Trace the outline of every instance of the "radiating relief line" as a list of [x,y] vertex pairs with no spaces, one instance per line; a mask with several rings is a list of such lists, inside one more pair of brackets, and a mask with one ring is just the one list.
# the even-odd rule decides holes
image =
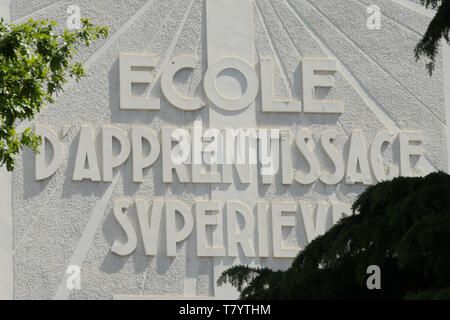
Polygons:
[[[102,54],[125,32],[136,22],[139,18],[156,0],[150,0],[146,3],[125,23],[111,36],[108,39],[101,47],[88,58],[84,62],[86,69],[94,63],[99,57]],[[34,224],[37,219],[42,213],[43,209],[41,209],[31,225],[29,226],[24,235],[18,242],[14,247],[14,251],[19,247],[22,241],[32,228]],[[21,132],[31,125],[30,121],[25,120],[18,125],[16,131]],[[64,91],[66,91],[69,86],[75,82],[75,80],[71,78],[64,86]],[[57,3],[56,2],[43,8],[38,11],[43,10]],[[56,191],[56,187],[48,196],[51,197]],[[55,99],[56,101],[58,97],[56,95]]]
[[[280,16],[277,9],[275,7],[271,1],[272,0],[268,0],[273,9],[285,32],[288,36],[290,41],[295,49],[296,49],[300,56],[302,56],[300,48],[298,48],[298,47],[290,34],[289,30],[288,30]],[[337,122],[337,124],[340,128],[344,134],[348,139],[349,135],[344,128],[344,127],[340,121],[339,119]],[[274,54],[276,54],[275,51]]]
[[[415,30],[401,22],[397,20],[395,20],[395,18],[387,14],[386,15],[386,10],[381,10],[381,15],[385,17],[387,19],[395,23],[409,31],[421,37],[423,36],[420,32]],[[367,8],[371,3],[365,3],[366,0],[353,0],[358,3],[365,8]]]
[[[116,32],[108,37],[105,43],[101,46],[93,53],[83,62],[85,69],[89,69],[90,66],[105,52],[118,40],[120,36],[121,36],[132,27],[132,26],[144,13],[148,8],[154,4],[155,0],[149,0],[145,4],[130,17]],[[76,82],[75,78],[70,78],[63,86],[63,92],[67,91],[70,86]],[[21,126],[23,131],[29,124]],[[58,96],[54,96],[55,102],[58,100]],[[52,107],[54,103],[48,106],[47,108]]]
[[15,244],[12,252],[14,256],[16,251],[20,247],[24,239],[26,239],[29,233],[32,229],[37,221],[39,221],[40,216],[41,218],[42,213],[47,212],[46,210],[48,203],[50,200],[51,196],[53,196],[56,191],[56,187],[53,187],[46,198],[46,200],[43,205],[38,211],[38,214],[34,216],[32,223],[30,225],[19,240]]
[[[293,39],[289,31],[284,22],[281,18],[279,13],[275,6],[272,2],[272,0],[268,0],[273,9],[285,32],[288,36],[289,40],[296,49],[300,56],[302,56],[301,50],[298,47],[296,43]],[[336,202],[338,201],[337,192],[338,186],[328,186],[327,184],[326,189],[328,194],[329,192],[328,199],[331,202]],[[345,129],[340,120],[341,119],[338,119],[336,124],[341,130],[346,137],[347,138],[351,137],[350,136]],[[318,44],[325,53],[327,52]]]
[[[156,84],[159,77],[161,76],[164,66],[167,65],[172,56],[173,52],[178,41],[184,28],[185,24],[190,13],[194,2],[194,0],[191,0],[190,4],[186,10],[183,18],[179,25],[177,30],[169,47],[167,50],[163,60],[161,63],[159,68],[155,76],[155,80],[152,85],[149,91],[153,90],[153,89]],[[152,46],[153,42],[153,40],[148,47],[147,45],[146,51]],[[177,7],[179,0],[174,7],[174,8]],[[166,21],[161,26],[161,28],[165,25]],[[170,12],[168,16],[169,18],[170,16]]]
[[[402,27],[412,33],[418,36],[417,42],[418,41],[422,38],[423,34],[398,21],[386,14],[385,15],[386,10],[381,11],[381,13],[384,17],[393,23],[398,25]],[[404,89],[411,95],[416,99],[416,101],[423,105],[423,107],[427,108],[434,116],[444,124],[444,121],[437,115],[431,110],[427,107],[425,103],[405,86],[404,87],[402,83],[399,79],[397,82],[402,85],[403,89]],[[354,0],[355,2],[359,4],[363,7],[366,8],[368,4],[365,3],[361,0]],[[383,70],[389,74],[394,80],[397,80],[394,75],[389,72],[389,70],[383,68]],[[408,9],[417,13],[419,13],[418,12],[408,7]],[[365,53],[369,56],[371,55],[367,53]]]
[[63,1],[64,0],[58,0],[45,6],[40,8],[33,12],[24,16],[18,18],[11,22],[14,23],[19,23],[29,19],[30,18],[34,15],[38,13],[42,12],[49,8],[50,8]]
[[[157,80],[160,76],[162,72],[163,68],[168,62],[172,55],[174,49],[180,37],[185,25],[187,19],[191,11],[192,7],[194,3],[194,0],[191,0],[190,4],[187,8],[184,15],[183,20],[181,21],[176,33],[173,38],[172,42],[167,50],[163,61],[160,65],[160,67],[154,79],[155,80],[150,89],[151,92],[157,82]],[[148,263],[149,259],[147,256],[147,266],[141,287],[141,296],[144,292],[145,286],[148,274],[149,265]],[[165,21],[161,25],[158,31],[158,35],[165,24],[173,11],[177,6],[180,0],[178,0],[166,17]],[[152,46],[154,40],[147,46],[146,51]]]
[[[398,134],[401,130],[395,121],[394,121],[372,96],[370,92],[363,85],[337,56],[326,44],[319,34],[314,29],[304,18],[292,4],[290,0],[284,0],[286,4],[301,23],[311,35],[314,39],[327,54],[327,55],[336,59],[340,66],[340,72],[349,82],[362,99],[375,115],[384,125],[389,130],[394,134]],[[424,171],[429,172],[436,171],[435,165],[430,161],[426,155],[421,156],[423,160],[421,164]]]
[[153,44],[156,38],[156,37],[160,35],[163,29],[166,25],[167,21],[171,17],[172,13],[177,6],[180,1],[181,0],[176,0],[175,4],[172,7],[161,22],[158,29],[154,34],[154,35],[151,39],[150,43],[146,46],[144,51],[148,51],[148,50]]
[[[99,57],[103,53],[125,32],[137,21],[140,17],[156,0],[148,0],[133,16],[116,31],[113,35],[109,37],[107,41],[92,54],[83,62],[87,70]],[[17,127],[16,132],[20,133],[32,124],[27,120],[23,120]],[[63,92],[68,90],[67,89],[76,81],[72,78],[68,78],[70,79],[63,85]],[[55,103],[58,99],[58,95],[54,97]],[[47,106],[47,108],[52,106],[54,104]]]
[[148,277],[149,261],[150,258],[148,257],[146,257],[146,262],[147,266],[145,272],[142,285],[140,291],[140,295],[144,295],[144,291],[146,283],[147,277]]
[[84,62],[86,69],[90,67],[94,61],[96,61],[115,41],[125,32],[129,30],[132,25],[136,22],[149,7],[154,4],[155,0],[150,0],[144,4],[136,13],[132,15],[130,19],[117,30],[112,36],[108,37],[106,42]]
[[[81,269],[83,262],[87,255],[92,242],[99,226],[105,213],[119,179],[121,173],[118,173],[104,194],[95,207],[92,214],[76,247],[68,265],[69,266],[77,266]],[[65,273],[58,287],[53,300],[64,300],[68,299],[71,291],[66,284],[67,279],[66,268],[63,273]]]
[[326,44],[319,34],[314,29],[304,18],[292,4],[290,0],[284,0],[287,6],[298,20],[305,28],[316,42],[329,57],[332,57],[337,60],[340,66],[340,70],[357,92],[366,104],[372,110],[379,120],[383,123],[385,127],[394,132],[398,132],[399,128],[393,119],[392,120],[386,112],[371,95],[370,93],[351,72],[332,50]]
[[[198,41],[196,46],[195,55],[198,56],[199,54],[200,44],[203,39],[203,31],[201,28]],[[191,83],[193,79],[194,75],[194,73],[193,71],[189,78],[188,84],[185,91],[185,95],[187,96],[191,87]]]
[[288,76],[286,68],[277,49],[275,44],[274,44],[266,25],[265,20],[260,9],[258,3],[257,5],[257,1],[253,0],[258,16],[267,39],[270,47],[272,51],[277,64],[279,68],[282,72],[282,78],[286,88],[286,90],[290,96],[288,97],[292,99],[293,86],[291,81]]
[[445,121],[431,110],[412,92],[388,70],[385,68],[367,53],[359,47],[357,43],[353,40],[330,20],[326,14],[321,11],[318,7],[313,5],[311,1],[305,0],[313,9],[315,11],[319,14],[339,33],[347,40],[354,45],[356,49],[375,65],[385,72],[388,75],[406,92],[407,92],[409,96],[418,103],[435,118],[439,122],[445,126]]

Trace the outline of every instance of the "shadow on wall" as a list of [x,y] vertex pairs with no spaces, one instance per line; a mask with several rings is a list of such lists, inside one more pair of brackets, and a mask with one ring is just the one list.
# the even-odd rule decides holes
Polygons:
[[51,181],[55,179],[54,175],[51,178],[40,181],[35,180],[36,173],[35,166],[35,155],[33,151],[28,148],[24,148],[22,152],[23,176],[23,180],[22,184],[24,192],[23,195],[23,199],[26,200],[37,196],[44,192],[48,188]]
[[[153,128],[159,130],[162,124],[174,126],[186,126],[194,123],[194,120],[201,119],[206,126],[209,122],[208,117],[208,107],[206,106],[199,110],[195,111],[184,111],[176,108],[169,104],[162,94],[160,87],[160,76],[156,81],[150,91],[148,86],[137,86],[133,85],[133,92],[137,95],[149,95],[160,100],[160,110],[126,110],[120,109],[120,86],[119,63],[118,57],[110,70],[108,75],[109,81],[109,110],[111,114],[111,122],[114,123],[152,125]],[[176,74],[174,81],[183,82],[182,85],[187,86],[193,84],[189,80],[190,78],[183,71]],[[200,96],[206,101],[203,92],[201,82],[195,87],[195,94]],[[206,67],[204,63],[198,72],[205,72]]]
[[[76,155],[80,136],[80,131],[78,126],[76,135],[72,141],[69,146],[68,155],[64,177],[63,189],[61,197],[65,198],[69,198],[75,194],[81,195],[86,197],[89,196],[93,196],[101,198],[111,183],[99,182],[93,182],[89,180],[77,181],[73,181],[73,176],[75,164]],[[101,162],[102,164],[101,152],[99,148],[96,148],[99,165],[101,172]],[[101,136],[97,135],[94,140],[97,146],[101,146]]]
[[[137,235],[137,245],[135,251],[131,254],[127,256],[120,256],[109,250],[102,263],[100,269],[104,272],[110,274],[119,273],[130,258],[132,257],[135,273],[141,273],[146,271],[147,267],[151,266],[155,259],[156,265],[156,272],[161,275],[166,273],[176,258],[167,257],[166,252],[166,228],[164,214],[159,227],[157,252],[155,257],[146,255],[138,220],[136,206],[132,205],[125,213],[130,221]],[[104,237],[110,248],[112,247],[114,242],[126,243],[127,237],[115,219],[112,209],[102,224],[102,230]],[[151,206],[148,211],[151,212]]]

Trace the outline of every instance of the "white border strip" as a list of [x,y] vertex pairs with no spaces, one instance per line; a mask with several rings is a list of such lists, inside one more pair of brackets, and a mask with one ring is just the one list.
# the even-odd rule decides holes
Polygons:
[[[446,112],[446,125],[447,137],[448,171],[446,171],[450,173],[450,46],[444,41],[446,40],[441,40],[442,46],[443,63],[444,83],[445,106]],[[410,0],[391,0],[391,1],[401,5],[423,15],[428,17],[433,18],[436,12],[435,10],[428,8],[428,9],[421,5]]]
[[11,173],[7,172],[6,167],[0,167],[0,182],[2,189],[0,193],[0,300],[8,300],[13,299],[13,236],[12,213],[12,191],[11,185],[12,177]]
[[0,0],[0,17],[4,18],[7,23],[8,21],[8,24],[11,20],[10,11],[10,0]]
[[445,96],[446,114],[447,140],[448,166],[448,173],[450,173],[450,47],[445,40],[441,40],[442,42],[443,57],[444,73],[444,92]]
[[[14,298],[13,265],[13,233],[12,210],[12,175],[7,171],[5,166],[0,167],[0,184],[1,188],[0,197],[0,300],[10,300]],[[4,18],[6,22],[10,22],[10,0],[0,0],[0,17]]]

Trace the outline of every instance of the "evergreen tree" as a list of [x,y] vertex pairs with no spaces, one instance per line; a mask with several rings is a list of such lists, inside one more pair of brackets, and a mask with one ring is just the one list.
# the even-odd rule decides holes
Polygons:
[[434,69],[436,56],[439,48],[439,42],[442,37],[450,44],[449,34],[450,28],[450,0],[420,0],[421,4],[428,8],[437,9],[436,13],[429,25],[424,36],[415,49],[415,55],[417,60],[422,56],[426,56],[430,61],[427,65],[428,72],[431,76]]
[[[450,299],[450,206],[450,176],[442,172],[432,173],[425,177],[401,177],[369,187],[361,194],[353,205],[354,215],[342,219],[325,234],[315,239],[298,255],[289,269],[285,271],[272,271],[266,268],[252,268],[245,266],[235,266],[225,271],[218,280],[219,285],[229,282],[239,290],[241,299],[401,299]],[[368,277],[367,268],[372,265],[378,265],[381,270],[381,290],[369,290],[366,283]]]

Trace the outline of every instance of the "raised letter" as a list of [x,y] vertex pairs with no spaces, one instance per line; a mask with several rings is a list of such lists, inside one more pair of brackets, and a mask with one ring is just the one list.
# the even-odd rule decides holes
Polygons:
[[[163,177],[163,183],[172,183],[172,170],[176,170],[175,171],[181,183],[190,183],[190,178],[185,164],[175,164],[173,159],[178,159],[172,151],[172,147],[173,135],[174,132],[182,133],[183,129],[167,128],[162,128],[162,155]],[[176,149],[179,145],[188,144],[188,147],[190,147],[190,141],[185,141],[185,139],[190,139],[190,134],[186,133],[187,134],[182,134],[178,137],[183,139],[183,141],[179,141],[178,145],[173,149],[183,151],[183,155],[185,152],[184,148],[180,148]]]
[[310,204],[306,201],[299,201],[300,209],[305,229],[308,242],[310,242],[318,236],[322,235],[326,232],[327,228],[327,220],[329,205],[327,202],[318,202],[315,220],[314,218],[313,209]]
[[282,185],[291,185],[293,182],[292,156],[292,145],[289,132],[290,131],[284,130],[281,133],[281,145],[282,157],[281,155],[282,161]]
[[[423,136],[422,132],[416,132],[411,131],[407,132],[399,132],[400,150],[400,170],[401,176],[408,177],[406,176],[411,176],[411,171],[410,156],[421,156],[423,152],[422,146],[423,142]],[[412,141],[415,144],[411,144]]]
[[137,199],[135,200],[138,218],[139,223],[144,245],[145,252],[147,256],[152,256],[156,255],[158,246],[158,238],[159,232],[162,213],[162,209],[164,205],[164,201],[154,200],[152,204],[151,216],[149,220],[148,207],[145,200],[141,199]]
[[[220,210],[220,203],[217,201],[197,201],[195,206],[196,214],[197,249],[197,253],[199,257],[221,257],[225,256],[225,249],[223,245],[223,228],[220,224],[222,223],[222,214]],[[219,226],[213,232],[213,241],[212,246],[208,246],[207,242],[206,231],[206,226],[215,226]],[[217,212],[217,214],[206,214],[207,211]]]
[[151,110],[160,110],[160,100],[156,98],[146,97],[134,97],[132,94],[132,84],[136,83],[139,84],[149,84],[150,80],[149,73],[142,71],[133,71],[132,68],[152,68],[156,66],[156,57],[147,55],[128,55],[120,54],[119,59],[120,85],[120,109]]
[[176,73],[183,69],[194,69],[198,63],[199,58],[194,56],[182,56],[178,57],[166,66],[162,74],[161,79],[161,89],[166,99],[175,107],[185,111],[192,111],[197,110],[202,108],[205,104],[200,98],[196,97],[189,97],[183,96],[178,93],[174,87],[173,82],[174,77]]
[[[316,94],[316,87],[325,88],[329,89],[333,87],[333,78],[331,75],[323,74],[323,72],[337,72],[337,63],[335,59],[313,58],[302,58],[302,65],[303,87],[303,95],[304,113],[344,113],[344,106],[342,100],[333,100],[317,99]],[[322,74],[317,74],[317,72],[322,72]]]
[[273,97],[273,82],[272,78],[273,70],[273,66],[272,61],[270,57],[263,57],[260,59],[261,77],[261,85],[262,107],[262,112],[301,112],[302,105],[300,101],[290,100],[282,101],[284,100],[275,100]]
[[321,138],[321,144],[323,149],[330,159],[333,164],[335,168],[334,174],[331,174],[323,172],[321,176],[320,175],[320,180],[324,183],[328,185],[336,185],[344,178],[345,172],[344,162],[340,153],[336,149],[332,142],[335,141],[337,134],[335,130],[330,129],[323,132]]
[[[127,136],[125,132],[118,128],[114,127],[104,126],[102,129],[102,136],[103,158],[103,181],[107,182],[111,182],[113,177],[113,169],[121,165],[128,159],[131,149],[130,143]],[[113,155],[113,141],[114,137],[119,142],[120,148],[120,153],[116,156]]]
[[[97,182],[101,180],[100,171],[98,163],[97,154],[95,149],[95,145],[92,130],[89,126],[81,126],[79,137],[78,147],[76,157],[74,168],[73,181],[83,181],[81,180],[86,179]],[[86,170],[85,166],[87,162],[88,167]]]
[[[188,207],[180,201],[166,201],[166,234],[167,256],[172,257],[176,257],[176,244],[186,239],[189,235],[193,229],[194,221],[189,207]],[[180,213],[183,217],[184,223],[183,227],[179,230],[176,230],[176,223],[175,216],[176,212]]]
[[392,144],[393,139],[393,135],[389,133],[385,132],[380,132],[375,138],[370,149],[370,158],[372,170],[375,177],[378,182],[391,179],[398,176],[398,167],[392,163],[390,164],[388,173],[387,174],[383,167],[382,150],[382,146],[386,143]]
[[[150,166],[156,161],[159,155],[160,151],[160,144],[158,139],[156,135],[152,130],[141,127],[133,126],[131,131],[132,141],[133,167],[133,182],[143,182],[143,169]],[[150,147],[150,152],[144,159],[143,154],[143,139],[147,140]]]
[[282,233],[283,227],[295,227],[295,215],[287,216],[283,216],[282,213],[296,213],[296,204],[287,202],[272,202],[272,222],[273,228],[272,232],[273,236],[273,252],[275,258],[288,258],[295,257],[300,249],[296,247],[285,248],[283,245],[283,238]]
[[341,218],[351,216],[353,213],[350,205],[343,203],[337,202],[333,202],[332,205],[332,210],[333,224],[336,224]]
[[280,138],[280,133],[278,129],[270,129],[270,137],[268,134],[268,130],[264,129],[259,129],[259,157],[261,164],[261,168],[260,170],[263,184],[272,184],[274,176],[279,172],[280,165],[279,161],[280,155],[280,146],[279,142]]
[[[367,151],[364,136],[361,130],[353,130],[351,138],[348,158],[347,165],[347,170],[346,183],[349,184],[362,183],[365,185],[371,185],[372,183],[371,175],[367,155]],[[359,172],[357,171],[359,166]]]
[[[36,134],[42,136],[42,143],[39,147],[39,152],[36,156],[35,161],[35,178],[37,181],[46,179],[53,175],[57,170],[61,163],[63,159],[63,147],[56,134],[51,130],[47,128],[39,126],[36,126],[35,130]],[[53,158],[47,166],[46,161],[46,155],[47,141],[51,145],[53,152]]]
[[260,258],[265,258],[269,257],[269,241],[268,232],[269,228],[268,217],[268,207],[266,202],[257,202],[257,211],[258,233],[258,252]]
[[[192,183],[220,183],[221,177],[218,172],[212,171],[214,170],[212,167],[210,173],[203,169],[204,157],[208,154],[204,153],[204,138],[202,122],[200,121],[195,121],[192,131],[193,160],[192,165]],[[218,166],[212,166],[216,168]]]
[[295,181],[301,184],[306,185],[314,183],[320,175],[320,171],[319,162],[317,158],[314,153],[314,149],[315,145],[312,132],[306,128],[302,130],[298,131],[295,138],[295,142],[300,152],[304,157],[308,164],[310,169],[309,173],[305,174],[301,173],[300,170],[297,170],[295,176]]
[[[252,103],[253,103],[258,93],[258,79],[255,70],[245,61],[236,57],[225,57],[217,60],[206,72],[204,78],[204,91],[210,101],[216,106],[227,111],[238,111],[247,108]],[[246,91],[240,98],[228,98],[219,93],[218,89],[216,86],[216,79],[221,72],[228,69],[233,69],[240,72],[246,79],[247,87]]]
[[[250,209],[246,206],[239,202],[227,202],[227,217],[228,239],[228,256],[237,257],[238,253],[237,247],[237,243],[240,243],[245,256],[248,257],[255,257],[254,244],[254,239],[253,241],[255,223],[253,214]],[[237,233],[237,220],[236,213],[239,212],[244,219],[244,227]]]
[[121,256],[126,256],[132,253],[136,249],[137,243],[137,238],[136,233],[131,223],[126,215],[127,211],[131,204],[130,200],[123,199],[115,201],[113,210],[114,216],[122,228],[125,233],[127,237],[127,243],[123,244],[117,241],[114,241],[111,250],[114,253]]

